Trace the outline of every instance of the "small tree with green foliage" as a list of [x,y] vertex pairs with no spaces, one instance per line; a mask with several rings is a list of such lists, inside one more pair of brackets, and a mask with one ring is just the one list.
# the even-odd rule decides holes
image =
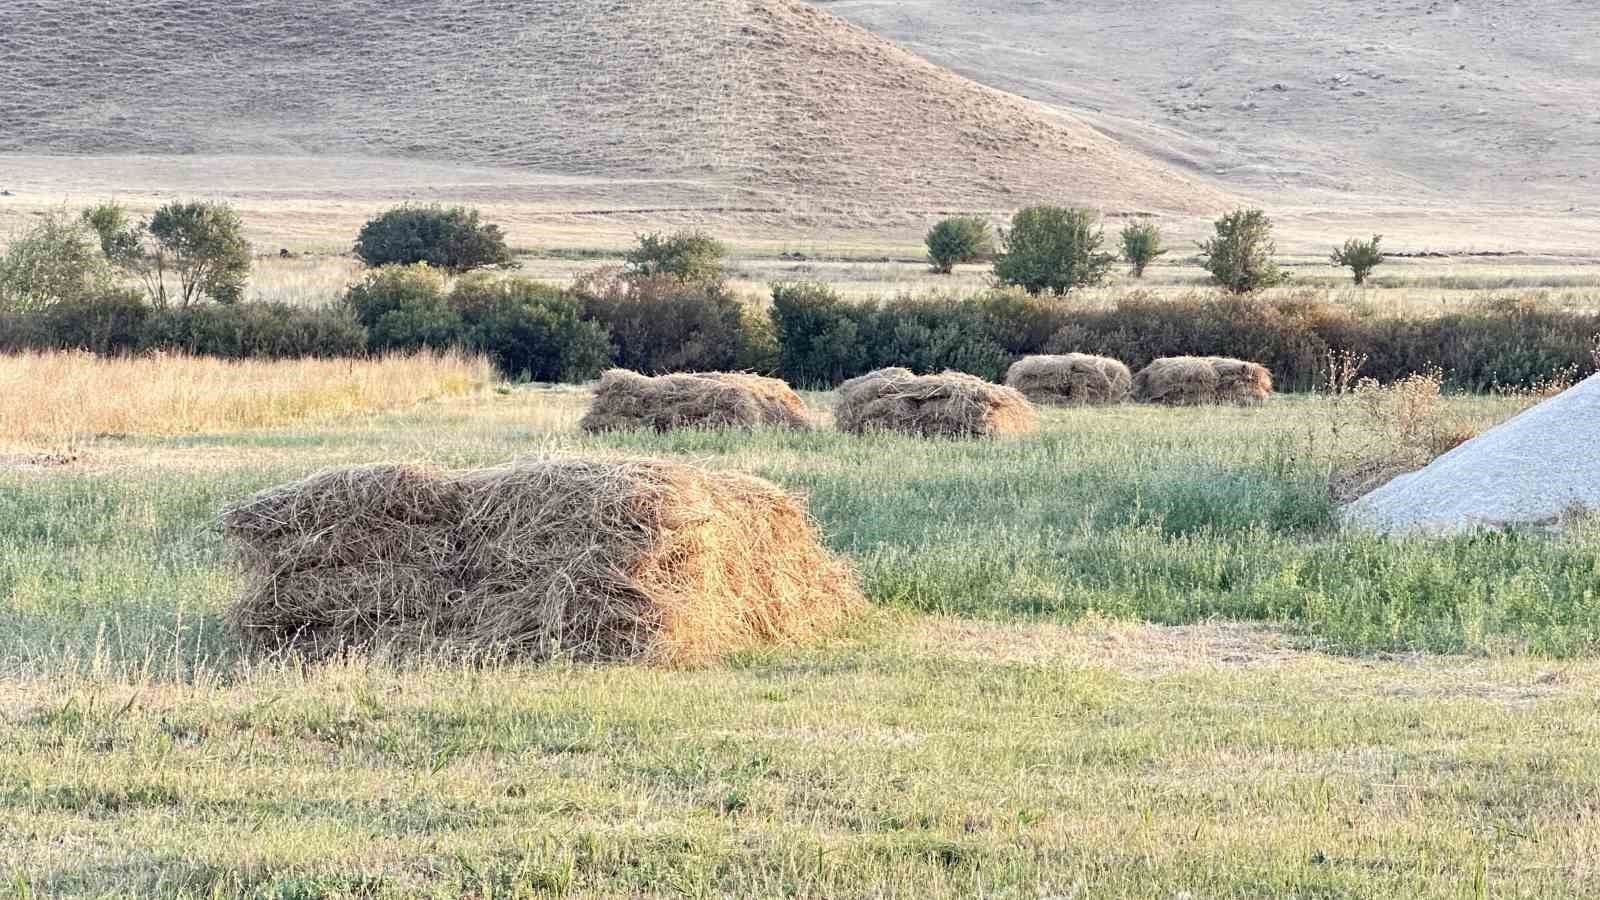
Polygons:
[[989,224],[981,218],[969,216],[956,216],[941,220],[926,235],[925,241],[929,258],[935,272],[941,274],[951,274],[955,265],[974,262],[988,258],[993,252],[993,242]]
[[31,228],[11,240],[0,260],[0,309],[27,311],[42,309],[58,303],[80,300],[107,289],[112,282],[112,273],[97,243],[94,233],[66,211],[45,213]]
[[665,235],[655,233],[639,236],[636,247],[625,254],[627,275],[646,278],[669,276],[681,282],[704,282],[719,281],[723,276],[723,259],[727,251],[726,246],[701,230],[681,230]]
[[98,237],[103,254],[111,264],[125,269],[135,266],[143,257],[142,235],[140,226],[132,220],[125,208],[114,202],[104,202],[83,210],[81,216],[83,223],[93,230]]
[[353,250],[367,266],[426,264],[456,274],[487,267],[510,267],[514,262],[499,226],[480,222],[479,211],[465,207],[417,206],[404,205],[387,211],[363,224]]
[[1147,219],[1128,223],[1121,231],[1120,236],[1123,259],[1130,265],[1134,278],[1142,278],[1146,268],[1155,258],[1168,252],[1162,245],[1162,233],[1158,224]]
[[1332,264],[1338,267],[1351,268],[1355,285],[1362,285],[1375,267],[1384,262],[1386,258],[1379,248],[1382,235],[1373,235],[1370,241],[1363,241],[1352,237],[1345,242],[1342,248],[1334,250],[1331,256]]
[[1240,209],[1226,215],[1215,222],[1215,236],[1199,243],[1201,264],[1221,286],[1234,293],[1244,294],[1274,286],[1288,280],[1273,260],[1276,248],[1272,236],[1272,221],[1259,209]]
[[1115,260],[1113,255],[1101,252],[1104,236],[1098,225],[1098,217],[1092,210],[1043,205],[1025,208],[1014,215],[1011,228],[1001,231],[1002,252],[994,260],[994,273],[999,283],[1019,286],[1033,294],[1045,293],[1064,294],[1075,288],[1101,283]]
[[[252,264],[249,245],[243,236],[242,222],[236,211],[225,202],[175,202],[159,207],[141,227],[147,245],[141,268],[154,305],[159,309],[171,306],[186,307],[204,297],[223,303],[233,303],[242,299]],[[178,277],[178,292],[170,293],[166,277],[169,271]]]

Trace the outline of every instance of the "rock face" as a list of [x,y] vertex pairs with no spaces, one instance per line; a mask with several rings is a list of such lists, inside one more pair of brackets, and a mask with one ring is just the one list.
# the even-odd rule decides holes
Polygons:
[[1384,531],[1450,533],[1481,527],[1552,524],[1565,515],[1583,510],[1600,511],[1600,378],[1598,374],[1446,453],[1421,470],[1398,478],[1346,507],[1346,518],[1355,524]]

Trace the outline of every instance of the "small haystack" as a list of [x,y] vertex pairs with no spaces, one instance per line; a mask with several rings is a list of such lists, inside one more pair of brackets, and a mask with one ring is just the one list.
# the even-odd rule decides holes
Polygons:
[[1005,381],[1006,385],[1021,392],[1030,402],[1061,405],[1118,403],[1127,399],[1131,391],[1132,375],[1127,366],[1115,359],[1079,353],[1071,353],[1063,355],[1040,355],[1024,357],[1009,368]]
[[1037,418],[1034,408],[1022,394],[1012,388],[996,385],[971,375],[948,371],[938,375],[918,376],[904,368],[884,368],[844,382],[838,389],[835,413],[838,429],[855,434],[883,430],[930,436],[972,437],[1024,433],[1037,430]]
[[653,378],[623,368],[606,371],[595,391],[592,403],[579,428],[591,432],[639,429],[667,430],[688,427],[702,428],[780,426],[805,430],[812,428],[812,417],[801,398],[782,380],[741,373],[672,374]]
[[1169,357],[1155,360],[1136,375],[1133,382],[1133,397],[1139,401],[1172,405],[1231,404],[1243,406],[1261,405],[1272,394],[1273,386],[1270,372],[1259,364],[1223,357]]
[[224,510],[220,522],[226,541],[238,552],[249,579],[244,593],[227,614],[231,628],[253,646],[323,656],[348,648],[539,658],[564,653],[581,659],[692,662],[756,644],[796,644],[829,632],[860,609],[864,602],[848,566],[825,549],[802,501],[761,479],[663,461],[554,458],[486,470],[454,472],[404,465],[374,465],[332,470],[260,493]]

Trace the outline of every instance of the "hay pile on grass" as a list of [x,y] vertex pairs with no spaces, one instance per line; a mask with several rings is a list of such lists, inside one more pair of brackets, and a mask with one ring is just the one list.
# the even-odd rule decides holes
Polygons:
[[1261,405],[1272,394],[1273,384],[1269,371],[1259,364],[1223,357],[1170,357],[1155,360],[1134,377],[1133,394],[1139,401],[1174,405],[1230,404],[1245,406]]
[[638,429],[667,430],[686,427],[704,428],[778,426],[804,430],[812,428],[812,418],[802,399],[783,381],[749,374],[735,373],[673,374],[651,378],[623,368],[606,371],[594,393],[594,399],[579,428],[591,432]]
[[317,658],[349,648],[466,656],[546,657],[558,654],[589,660],[698,661],[754,644],[797,644],[831,631],[864,603],[848,566],[825,550],[802,502],[762,479],[662,461],[556,458],[485,470],[453,472],[406,465],[374,465],[332,470],[260,493],[224,510],[219,524],[244,563],[249,586],[227,614],[231,628],[257,649],[293,649]]
[[1005,381],[1006,385],[1020,392],[1031,402],[1062,405],[1116,403],[1126,400],[1131,392],[1132,374],[1126,365],[1112,358],[1079,353],[1071,353],[1063,355],[1040,355],[1024,357],[1009,368]]
[[896,431],[927,436],[972,437],[1024,433],[1037,429],[1036,410],[1022,394],[1012,388],[995,385],[971,375],[948,371],[938,375],[918,376],[903,368],[884,368],[844,382],[838,390],[835,411],[836,424],[841,430],[857,434],[875,431]]

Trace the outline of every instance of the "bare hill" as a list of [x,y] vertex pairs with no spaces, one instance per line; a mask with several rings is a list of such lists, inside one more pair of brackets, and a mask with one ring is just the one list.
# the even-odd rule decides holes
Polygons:
[[1038,197],[1074,201],[1113,210],[1213,211],[1230,199],[1204,180],[1150,159],[1069,114],[963,78],[799,0],[334,0],[312,4],[291,0],[92,0],[11,0],[0,7],[0,153],[232,156],[409,159],[631,181],[643,195],[698,197],[780,211],[1009,209]]
[[1600,52],[1600,5],[1588,0],[1482,0],[1375,0],[1371,2],[1295,3],[1278,0],[1167,0],[1145,5],[1107,0],[821,0],[822,6],[969,77],[1064,109],[1150,154],[1207,174],[1228,188],[1260,196],[1278,192],[1345,203],[1352,195],[1454,207],[1486,202],[1592,215],[1600,210]]

